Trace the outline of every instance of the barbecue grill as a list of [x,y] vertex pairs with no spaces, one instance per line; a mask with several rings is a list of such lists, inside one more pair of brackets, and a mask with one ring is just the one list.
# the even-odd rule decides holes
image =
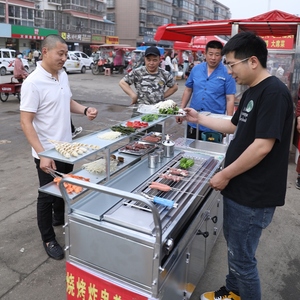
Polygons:
[[[222,220],[221,198],[219,193],[210,188],[209,179],[222,167],[224,155],[210,155],[194,151],[175,149],[175,155],[171,158],[166,158],[154,169],[149,169],[147,160],[143,159],[115,178],[102,185],[66,178],[61,182],[68,181],[87,188],[90,192],[74,204],[62,187],[61,191],[67,205],[66,239],[67,269],[76,266],[81,269],[80,273],[91,273],[96,274],[95,282],[105,279],[145,297],[141,299],[188,299],[188,295],[192,292],[204,269],[211,249],[221,228]],[[172,180],[163,175],[169,175],[171,169],[178,169],[182,157],[192,158],[195,163],[179,181]],[[148,186],[153,182],[159,182],[171,186],[172,190],[167,192],[159,191]],[[154,202],[156,198],[166,200],[169,205]],[[133,297],[127,299],[140,299]]]

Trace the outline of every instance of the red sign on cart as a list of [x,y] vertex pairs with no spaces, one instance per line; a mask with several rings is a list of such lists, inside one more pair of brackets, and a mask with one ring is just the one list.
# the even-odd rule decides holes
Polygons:
[[67,300],[79,299],[84,300],[148,300],[148,298],[129,290],[119,286],[115,284],[97,276],[71,263],[67,262],[66,265],[66,286]]

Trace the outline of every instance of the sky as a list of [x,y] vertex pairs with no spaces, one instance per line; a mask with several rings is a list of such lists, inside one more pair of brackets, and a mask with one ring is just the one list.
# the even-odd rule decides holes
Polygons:
[[300,0],[217,0],[222,4],[230,8],[231,14],[231,18],[233,19],[248,18],[253,17],[257,15],[265,13],[272,10],[280,10],[300,17]]

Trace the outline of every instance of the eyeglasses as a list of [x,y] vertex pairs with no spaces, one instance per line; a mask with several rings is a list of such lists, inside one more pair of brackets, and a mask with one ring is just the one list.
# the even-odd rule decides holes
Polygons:
[[235,62],[231,64],[225,64],[227,68],[231,71],[232,71],[232,67],[235,65],[245,61],[249,60],[250,57],[243,59],[239,61]]

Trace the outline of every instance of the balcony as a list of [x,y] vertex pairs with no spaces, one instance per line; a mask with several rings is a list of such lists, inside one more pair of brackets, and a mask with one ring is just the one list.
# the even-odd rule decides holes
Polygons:
[[143,8],[147,8],[147,1],[145,0],[140,0],[140,7]]

